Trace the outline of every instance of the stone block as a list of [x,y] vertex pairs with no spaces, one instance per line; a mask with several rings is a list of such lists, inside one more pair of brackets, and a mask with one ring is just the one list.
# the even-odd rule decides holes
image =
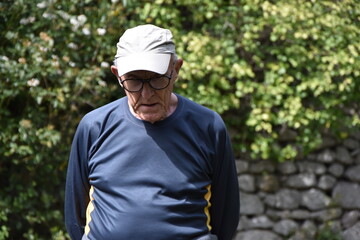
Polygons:
[[251,173],[270,173],[274,172],[275,168],[275,163],[274,163],[269,160],[264,160],[257,162],[250,165],[250,169],[249,169]]
[[279,188],[279,183],[278,178],[274,175],[264,174],[258,178],[258,188],[263,191],[266,192],[276,192]]
[[275,233],[276,233],[283,236],[288,236],[291,234],[295,233],[296,231],[299,227],[297,223],[295,221],[287,219],[284,219],[275,224],[273,229]]
[[352,164],[354,160],[353,159],[350,154],[349,150],[347,148],[340,146],[336,148],[336,159],[340,162],[348,165]]
[[237,227],[237,231],[249,230],[247,229],[249,229],[249,218],[246,216],[241,216],[239,222],[239,223]]
[[275,221],[277,221],[283,219],[291,218],[291,211],[287,210],[279,210],[268,208],[266,212],[266,215],[271,219]]
[[359,140],[360,142],[360,130],[356,129],[356,130],[350,132],[350,136],[354,138],[355,140]]
[[277,166],[278,171],[283,174],[292,174],[296,172],[297,170],[297,168],[294,162],[290,161],[285,161],[287,162],[279,163]]
[[334,162],[336,155],[334,152],[328,149],[323,150],[325,151],[320,152],[317,156],[317,161],[324,163],[330,163]]
[[235,240],[275,240],[281,240],[283,239],[271,231],[261,230],[251,230],[249,231],[239,232],[234,239]]
[[342,176],[342,175],[344,171],[344,166],[340,164],[336,163],[333,164],[332,163],[328,170],[330,174],[331,173],[334,176],[338,178],[338,177]]
[[355,210],[353,210],[344,214],[341,220],[341,222],[345,229],[347,229],[353,226],[359,219],[360,215],[359,211]]
[[337,202],[340,206],[346,209],[359,209],[360,207],[360,200],[359,202],[360,196],[360,185],[358,184],[349,182],[341,181],[342,182],[338,182],[333,190],[332,195],[332,199]]
[[308,240],[313,238],[309,238],[309,235],[308,237],[307,233],[301,231],[297,231],[294,235],[289,238],[285,238],[288,240]]
[[306,220],[311,218],[311,212],[307,211],[309,210],[304,210],[300,209],[299,210],[295,210],[290,213],[290,217],[291,219],[302,220]]
[[237,172],[238,174],[243,173],[248,171],[249,167],[249,163],[247,161],[243,160],[237,160],[235,161]]
[[330,175],[322,175],[319,180],[318,183],[318,187],[323,190],[328,190],[332,189],[335,185],[337,181],[338,180],[334,177]]
[[311,173],[301,173],[295,175],[289,176],[288,180],[286,181],[286,185],[293,188],[300,189],[308,188],[312,187],[316,185],[316,178],[315,174]]
[[280,209],[295,209],[299,207],[300,203],[300,195],[298,191],[294,190],[287,189],[283,189],[272,195],[268,195],[265,199],[265,203],[271,207],[277,208]]
[[299,161],[297,164],[299,172],[302,173],[313,173],[317,175],[320,175],[325,173],[326,172],[326,168],[324,164],[310,161]]
[[342,235],[343,240],[359,240],[360,238],[360,222],[357,223],[357,224],[343,232]]
[[346,148],[354,150],[355,149],[359,149],[360,147],[360,141],[358,140],[353,139],[351,138],[347,138],[349,139],[345,139],[343,142],[343,143]]
[[356,164],[360,164],[360,152],[353,158],[355,158],[355,162]]
[[315,221],[310,220],[306,220],[302,225],[301,227],[301,231],[307,235],[305,236],[308,236],[309,237],[305,240],[313,239],[315,237],[317,230],[317,225],[313,222]]
[[330,148],[336,145],[337,143],[335,139],[331,137],[328,137],[324,136],[322,140],[322,142],[320,146],[317,148],[320,149]]
[[345,171],[345,175],[350,181],[355,182],[360,182],[360,165],[355,165],[357,166],[349,166],[347,170]]
[[326,222],[332,220],[338,219],[341,217],[342,213],[342,209],[340,208],[331,208],[323,210],[314,212],[311,213],[311,218],[319,221]]
[[352,151],[351,151],[350,155],[353,157],[355,157],[355,161],[356,163],[356,159],[358,155],[359,153],[360,155],[360,148],[356,149]]
[[264,205],[263,203],[257,195],[244,193],[245,192],[241,192],[240,195],[240,214],[243,215],[260,215],[264,213]]
[[301,195],[301,205],[302,205],[308,209],[314,211],[323,209],[330,205],[331,201],[330,197],[327,196],[323,191],[316,189],[311,189],[307,191],[304,191]]
[[238,178],[239,186],[240,190],[247,192],[254,192],[256,189],[255,184],[255,180],[254,176],[246,174],[242,175],[241,174]]
[[254,217],[250,219],[248,224],[249,228],[256,229],[269,229],[273,227],[274,226],[274,222],[271,220],[270,220],[268,216],[264,215],[260,216]]

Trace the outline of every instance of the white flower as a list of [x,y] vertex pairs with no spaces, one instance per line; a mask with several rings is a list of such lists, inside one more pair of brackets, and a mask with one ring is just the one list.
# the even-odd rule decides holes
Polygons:
[[112,3],[116,3],[120,0],[111,0]]
[[50,19],[51,20],[56,18],[56,15],[48,13],[43,13],[42,17],[46,19]]
[[28,19],[27,18],[23,18],[20,20],[20,24],[27,24],[28,23]]
[[59,67],[60,65],[58,59],[59,61],[59,57],[57,55],[53,55],[51,56],[52,58],[52,66],[55,67]]
[[30,23],[33,23],[36,19],[36,18],[32,16],[28,18]]
[[100,86],[105,87],[107,86],[107,83],[105,81],[101,80],[99,80],[98,83]]
[[47,7],[47,5],[45,1],[44,2],[38,3],[36,6],[41,9]]
[[71,16],[67,13],[61,10],[57,11],[57,12],[63,19],[67,20],[71,19]]
[[106,33],[106,29],[102,28],[98,28],[97,31],[98,35],[104,35]]
[[80,26],[79,25],[79,21],[74,17],[71,17],[70,19],[70,23],[76,27]]
[[7,56],[1,56],[0,59],[6,62],[10,60],[9,59]]
[[58,61],[56,59],[55,61],[51,61],[53,62],[51,63],[53,67],[59,67],[60,65]]
[[75,67],[76,65],[74,62],[70,61],[69,64],[71,67]]
[[77,18],[77,20],[80,22],[78,23],[82,25],[87,21],[87,17],[86,16],[82,14],[83,15],[79,15]]
[[35,17],[31,16],[27,18],[23,18],[20,20],[20,24],[25,24],[32,23],[37,19]]
[[39,85],[40,81],[38,79],[34,78],[31,79],[27,81],[27,85],[31,87],[35,87]]
[[105,62],[101,62],[101,67],[104,68],[108,68],[109,67],[109,63]]
[[70,22],[73,26],[73,30],[75,31],[87,21],[87,17],[84,15],[80,15],[76,17],[71,17],[70,20]]
[[40,45],[39,50],[42,52],[48,52],[49,49],[45,47],[41,46]]
[[70,49],[74,49],[74,50],[78,49],[78,47],[75,43],[71,42],[67,45]]
[[83,28],[82,31],[84,35],[90,35],[91,33],[89,29],[87,28]]

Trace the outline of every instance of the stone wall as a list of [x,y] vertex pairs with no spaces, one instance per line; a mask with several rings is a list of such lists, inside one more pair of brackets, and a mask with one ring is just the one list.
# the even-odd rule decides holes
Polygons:
[[318,239],[319,235],[333,231],[332,239],[338,236],[345,240],[360,240],[360,132],[356,132],[343,142],[337,143],[331,139],[324,139],[324,145],[313,153],[300,160],[278,163],[268,160],[257,161],[240,159],[236,161],[239,178],[240,198],[241,205],[240,210],[240,220],[235,240],[307,240]]

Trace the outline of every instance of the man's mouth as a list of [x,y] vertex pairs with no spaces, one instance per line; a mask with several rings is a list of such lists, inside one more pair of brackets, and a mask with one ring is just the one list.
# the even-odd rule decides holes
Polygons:
[[143,106],[148,107],[152,107],[156,105],[158,103],[154,103],[152,104],[140,104]]

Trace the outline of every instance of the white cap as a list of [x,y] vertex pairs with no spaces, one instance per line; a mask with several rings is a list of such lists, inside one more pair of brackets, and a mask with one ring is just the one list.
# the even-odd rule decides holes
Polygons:
[[161,28],[153,25],[147,24],[149,25],[142,25],[126,30],[117,43],[117,52],[115,56],[115,64],[118,70],[118,75],[121,76],[129,72],[139,70],[143,70],[155,72],[159,74],[165,74],[168,68],[171,56],[171,54],[175,54],[175,45],[172,39],[172,34],[170,30]]

